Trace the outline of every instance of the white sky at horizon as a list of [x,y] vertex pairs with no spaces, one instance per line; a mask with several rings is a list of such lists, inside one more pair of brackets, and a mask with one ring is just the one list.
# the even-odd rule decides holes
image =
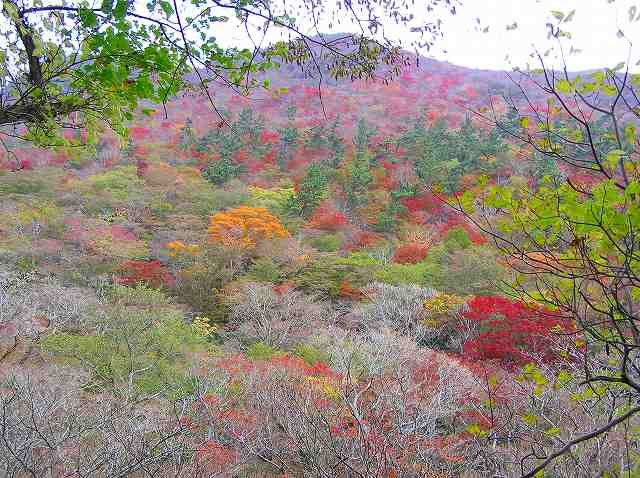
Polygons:
[[[640,71],[636,63],[640,57],[640,21],[629,22],[629,7],[637,5],[636,18],[640,17],[640,0],[525,0],[463,0],[455,16],[444,15],[442,28],[444,35],[430,52],[422,51],[423,55],[470,68],[498,70],[510,70],[514,67],[539,66],[530,56],[535,47],[542,53],[555,45],[558,53],[557,41],[547,39],[548,28],[544,24],[554,21],[550,11],[557,10],[567,13],[573,9],[577,10],[571,23],[564,24],[564,29],[571,32],[573,39],[563,41],[563,48],[567,54],[572,46],[582,52],[565,56],[569,70],[576,71],[614,66],[622,61],[626,61],[631,40],[631,71]],[[225,45],[250,46],[244,31],[230,22],[221,29],[218,39]],[[387,36],[405,41],[412,34],[400,27],[387,25]],[[333,27],[333,31],[358,31],[355,26],[347,27],[343,24],[339,27]],[[553,60],[553,51],[545,60],[556,66],[560,66],[560,62]],[[505,28],[516,21],[519,28],[510,31]],[[628,39],[618,38],[617,33],[620,28]],[[480,18],[481,24],[479,29],[475,18]],[[488,25],[489,29],[485,34],[481,30]],[[305,32],[314,35],[314,31],[310,28]],[[265,43],[272,39],[280,37],[270,36]]]

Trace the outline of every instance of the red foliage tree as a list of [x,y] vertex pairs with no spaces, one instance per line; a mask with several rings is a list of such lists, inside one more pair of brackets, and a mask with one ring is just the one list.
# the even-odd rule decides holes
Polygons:
[[150,129],[142,126],[134,126],[129,129],[129,133],[132,139],[137,140],[143,140],[148,139],[149,134],[150,136],[151,131]]
[[404,264],[414,264],[421,261],[426,257],[428,250],[428,246],[424,244],[414,242],[401,245],[396,250],[393,259],[394,262]]
[[507,367],[518,367],[531,362],[558,362],[563,360],[553,340],[554,332],[566,333],[574,331],[574,327],[570,321],[553,313],[553,311],[536,307],[520,302],[496,296],[482,296],[473,298],[468,304],[470,311],[463,313],[464,318],[480,324],[481,332],[476,338],[468,341],[464,344],[464,355],[471,360],[497,360]]
[[170,286],[174,284],[174,278],[158,260],[150,261],[131,260],[125,262],[118,267],[114,272],[121,275],[114,280],[115,283],[123,285],[134,285],[141,282],[151,287],[159,288],[163,285]]
[[280,138],[279,137],[279,133],[265,130],[261,132],[260,137],[260,143],[264,144],[268,143],[272,143],[274,144],[278,142]]
[[432,193],[425,193],[411,197],[402,199],[401,201],[410,214],[419,211],[428,211],[442,206],[443,202],[442,198]]
[[346,249],[350,251],[366,248],[371,246],[382,240],[384,238],[381,234],[368,231],[359,231],[355,233],[355,234]]
[[136,174],[138,178],[143,178],[145,174],[148,170],[149,166],[148,162],[143,159],[140,159],[136,160]]
[[320,206],[309,220],[309,227],[316,229],[325,230],[325,231],[334,232],[342,228],[347,225],[347,220],[345,216],[331,205],[326,204]]

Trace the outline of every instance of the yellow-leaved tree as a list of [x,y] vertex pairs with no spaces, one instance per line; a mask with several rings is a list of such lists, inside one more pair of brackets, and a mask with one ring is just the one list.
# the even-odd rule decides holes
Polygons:
[[246,248],[255,248],[259,241],[289,237],[289,233],[275,216],[274,216],[265,208],[243,206],[224,212],[220,212],[211,216],[209,229],[209,240],[231,246],[240,246]]

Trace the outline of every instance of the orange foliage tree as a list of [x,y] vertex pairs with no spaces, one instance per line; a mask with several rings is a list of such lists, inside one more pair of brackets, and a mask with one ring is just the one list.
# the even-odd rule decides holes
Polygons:
[[211,216],[208,231],[210,241],[232,246],[240,245],[246,248],[254,248],[260,240],[280,238],[284,238],[289,236],[288,232],[275,216],[269,213],[267,209],[243,206],[224,212],[220,212]]

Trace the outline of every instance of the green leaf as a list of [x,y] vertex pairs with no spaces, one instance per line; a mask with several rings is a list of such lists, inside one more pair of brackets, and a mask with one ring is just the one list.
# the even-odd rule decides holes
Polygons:
[[559,80],[556,84],[556,88],[560,93],[567,94],[571,93],[572,87],[570,82],[566,80]]
[[113,0],[103,0],[101,6],[101,11],[106,14],[110,14],[112,12],[113,8]]
[[125,0],[117,0],[116,6],[113,12],[114,16],[117,20],[122,20],[125,18],[127,11],[128,6],[128,2]]
[[159,3],[166,16],[169,17],[174,14],[174,9],[172,5],[167,1],[165,0],[161,0]]
[[611,151],[607,154],[606,161],[612,169],[616,169],[620,160],[620,158],[626,153],[622,150],[616,149]]
[[534,415],[529,414],[527,415],[523,415],[521,418],[523,422],[530,426],[535,426],[537,422],[537,417]]
[[631,145],[635,145],[636,143],[636,126],[632,124],[627,124],[624,129],[624,133],[626,141]]
[[467,190],[460,197],[460,203],[464,211],[469,214],[473,213],[475,210],[474,205],[475,197],[471,191]]
[[478,424],[472,424],[467,427],[466,431],[471,434],[475,436],[483,436],[487,433],[482,430]]
[[564,13],[560,11],[554,10],[552,11],[551,12],[552,16],[558,20],[558,21],[562,21],[565,17]]
[[546,435],[551,436],[559,435],[561,433],[561,429],[557,427],[553,427],[548,429],[544,432]]
[[17,6],[12,2],[3,2],[3,8],[11,19],[15,21],[19,20],[19,15]]
[[603,71],[599,71],[597,72],[592,74],[592,78],[599,84],[603,83],[605,78],[605,74]]
[[528,128],[529,124],[529,118],[527,117],[521,117],[519,123],[520,121],[520,124],[521,128],[526,129]]
[[35,48],[33,52],[33,55],[37,57],[43,56],[45,52],[44,51],[44,46],[41,39],[38,35],[33,35],[33,39]]
[[80,19],[82,25],[89,28],[97,26],[97,18],[96,14],[92,10],[84,8],[78,9],[78,15]]

